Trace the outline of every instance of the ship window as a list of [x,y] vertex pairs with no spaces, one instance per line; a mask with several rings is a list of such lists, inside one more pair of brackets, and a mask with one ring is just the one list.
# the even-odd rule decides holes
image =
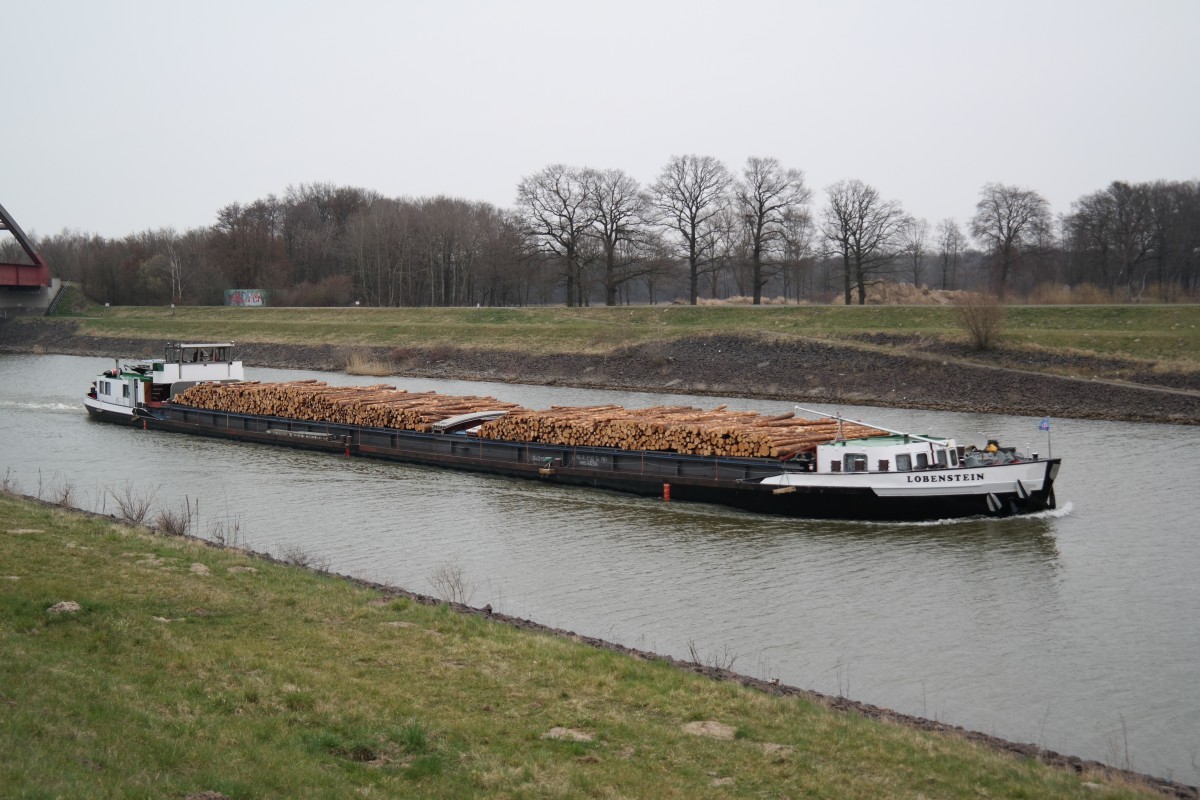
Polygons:
[[129,396],[129,386],[127,383],[122,385],[123,391],[123,397],[128,398]]
[[927,453],[916,453],[916,469],[920,470],[929,469],[929,461]]
[[878,462],[878,470],[881,472],[887,472],[889,469],[889,459],[880,459]]
[[830,463],[830,468],[832,472],[842,472],[842,462],[839,460],[832,460]]
[[910,454],[897,454],[896,459],[896,465],[897,471],[907,472],[912,470],[912,460]]
[[955,450],[950,450],[949,454],[950,464],[952,466],[958,466],[958,462],[957,453]]
[[937,462],[939,467],[944,468],[948,466],[946,449],[942,448],[939,448],[936,453]]
[[867,470],[867,457],[863,454],[849,454],[844,459],[844,468],[846,472],[863,472]]

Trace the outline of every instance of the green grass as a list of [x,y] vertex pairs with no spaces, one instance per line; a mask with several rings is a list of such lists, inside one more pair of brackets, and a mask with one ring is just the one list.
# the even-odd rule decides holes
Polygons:
[[1018,346],[1035,347],[1048,350],[1058,349],[1162,362],[1164,367],[1174,364],[1195,369],[1200,367],[1200,306],[1101,306],[1015,307],[1008,309],[1005,342]]
[[[671,667],[405,600],[392,600],[348,582],[134,529],[0,494],[0,753],[0,782],[6,797],[178,797],[209,790],[234,798],[354,797],[687,797],[957,798],[964,797],[1091,798],[1151,796],[1128,784],[1083,785],[1102,777],[1080,776],[988,750],[955,737],[934,735],[830,711],[803,699],[771,697],[733,684],[710,681]],[[728,742],[685,733],[683,724],[716,719],[738,733]],[[591,742],[545,738],[554,726],[588,733]],[[50,614],[47,608],[68,599],[83,606],[77,613]]]
[[[936,340],[965,341],[951,306],[801,306],[797,307],[691,306],[489,308],[427,308],[405,309],[351,308],[330,309],[185,307],[174,309],[143,307],[104,308],[92,305],[61,311],[59,317],[78,321],[85,335],[142,338],[154,341],[192,339],[426,349],[451,346],[514,350],[535,353],[603,353],[625,345],[715,334],[794,336],[841,340],[872,333],[902,334]],[[1200,305],[1124,305],[1120,306],[1016,306],[1007,308],[1007,325],[1000,344],[1013,347],[1131,358],[1158,363],[1161,369],[1200,369]]]

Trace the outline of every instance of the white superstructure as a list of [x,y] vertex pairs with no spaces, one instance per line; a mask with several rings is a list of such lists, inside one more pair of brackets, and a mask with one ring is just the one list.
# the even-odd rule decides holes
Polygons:
[[84,405],[92,415],[132,420],[135,407],[150,406],[169,400],[176,394],[198,383],[215,382],[235,382],[245,380],[242,362],[233,358],[233,342],[217,343],[167,344],[163,359],[145,359],[121,363],[97,376],[84,400]]

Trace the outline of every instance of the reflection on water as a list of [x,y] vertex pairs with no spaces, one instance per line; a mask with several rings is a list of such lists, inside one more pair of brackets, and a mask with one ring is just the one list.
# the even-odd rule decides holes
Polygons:
[[[234,522],[257,550],[301,547],[338,571],[431,593],[430,576],[449,559],[458,560],[474,588],[473,603],[672,656],[736,654],[736,669],[1105,761],[1127,746],[1135,768],[1187,780],[1200,738],[1200,629],[1199,548],[1194,533],[1200,472],[1189,456],[1200,448],[1200,428],[1054,420],[1053,453],[1067,459],[1057,487],[1061,509],[1032,517],[913,523],[859,523],[781,519],[699,504],[670,503],[609,492],[126,428],[87,421],[78,401],[91,375],[110,365],[105,359],[0,355],[0,470],[11,472],[26,489],[70,481],[83,508],[112,507],[106,488],[125,484],[156,489],[160,508],[199,502],[199,531]],[[844,413],[898,429],[950,434],[967,443],[996,435],[1020,448],[1050,452],[1035,418],[842,407]],[[631,406],[673,403],[782,411],[790,404],[551,388],[405,380],[401,387],[495,396],[532,406],[613,402]],[[273,380],[313,377],[313,373],[255,370],[252,377]],[[315,375],[334,384],[363,383],[350,375]]]

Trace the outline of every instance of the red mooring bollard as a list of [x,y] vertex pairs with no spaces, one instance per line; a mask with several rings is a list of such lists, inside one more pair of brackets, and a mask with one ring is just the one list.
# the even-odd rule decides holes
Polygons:
[[670,495],[670,483],[663,483],[663,500],[669,503],[671,498]]

